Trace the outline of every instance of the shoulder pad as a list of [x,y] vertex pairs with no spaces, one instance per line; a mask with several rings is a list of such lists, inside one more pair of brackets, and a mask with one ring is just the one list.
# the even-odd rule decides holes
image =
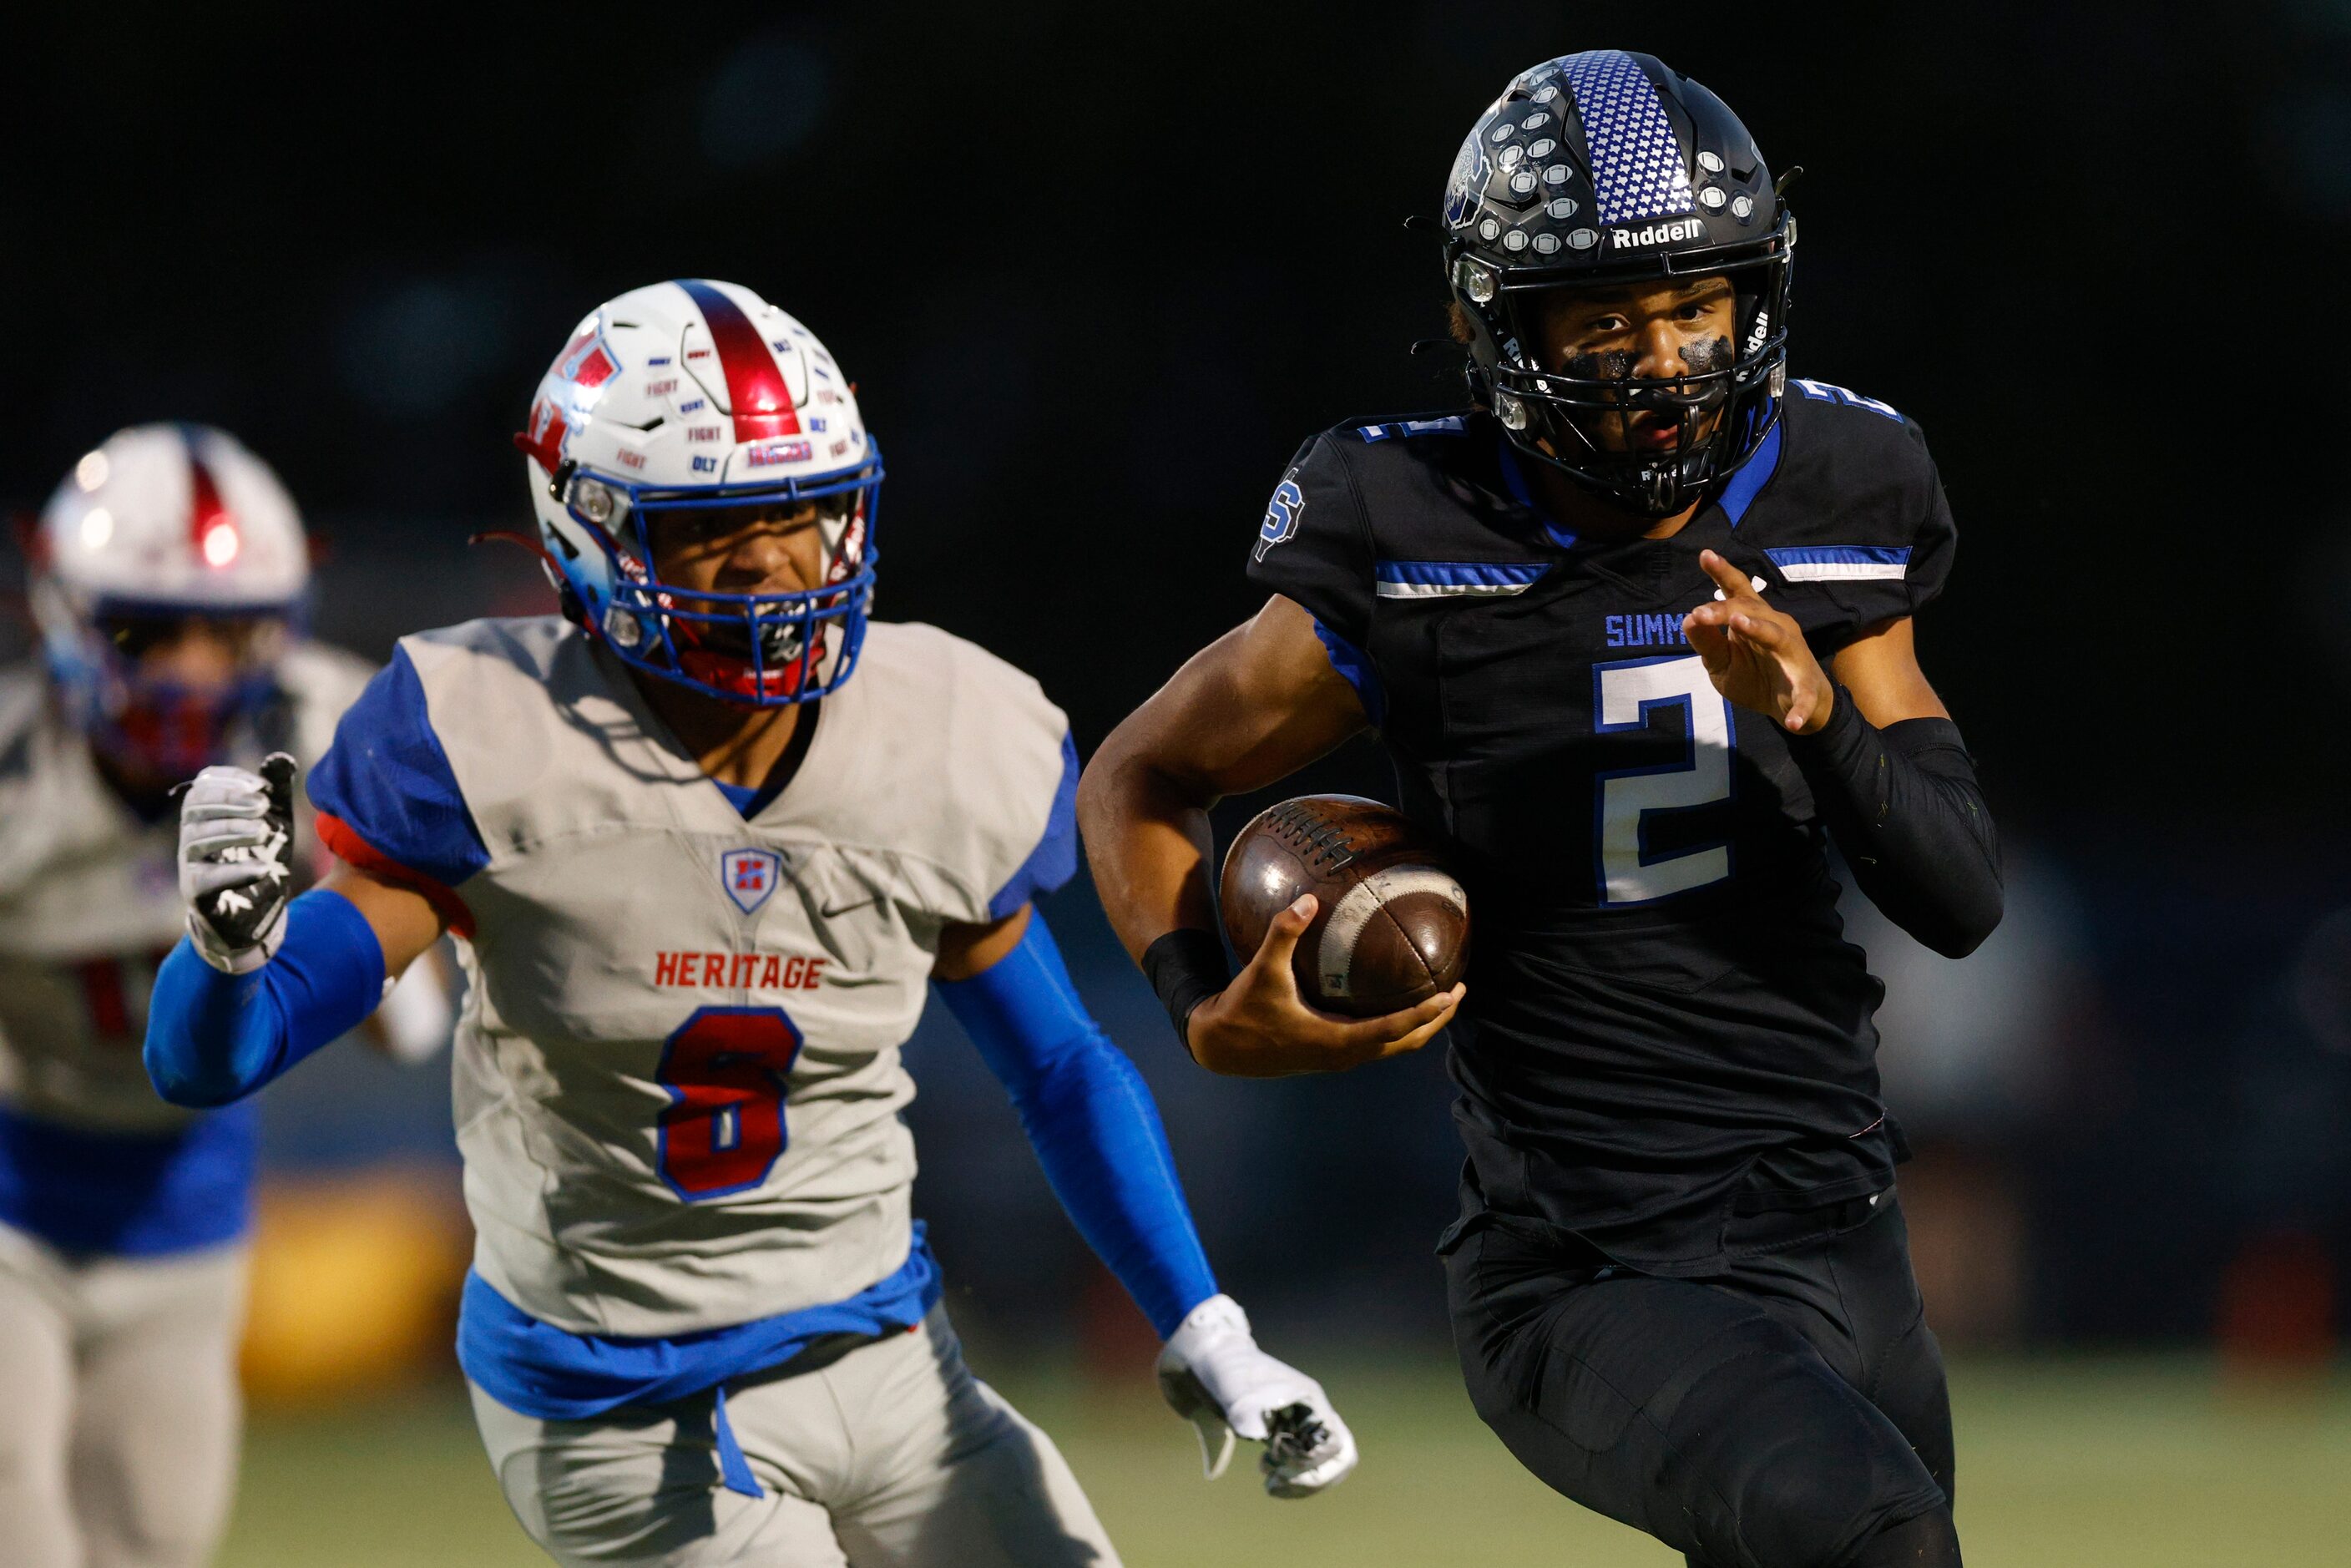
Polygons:
[[1792,395],[1813,401],[1865,410],[1897,423],[1904,422],[1904,416],[1890,404],[1833,383],[1810,379],[1791,377],[1787,383]]
[[408,635],[399,641],[420,663],[420,669],[437,665],[455,655],[471,655],[509,664],[545,678],[567,649],[585,636],[579,627],[559,614],[531,617],[484,618]]
[[859,835],[944,871],[950,885],[933,890],[932,913],[950,921],[977,923],[1000,917],[1067,881],[1076,869],[1074,796],[1078,768],[1067,718],[1028,673],[969,641],[924,623],[872,622],[852,691],[866,717],[856,768]]
[[1802,591],[1818,612],[1805,620],[1815,646],[1838,647],[1863,626],[1914,613],[1939,594],[1949,574],[1956,529],[1922,431],[1891,405],[1825,382],[1790,379],[1776,471],[1744,487],[1745,474],[1734,476],[1724,501],[1753,502],[1751,512],[1733,519],[1743,541],[1761,550],[1779,581]]

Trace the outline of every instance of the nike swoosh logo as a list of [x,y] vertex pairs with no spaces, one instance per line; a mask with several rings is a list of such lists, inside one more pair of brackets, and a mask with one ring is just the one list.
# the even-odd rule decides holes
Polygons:
[[820,915],[825,918],[835,918],[868,905],[878,904],[881,901],[880,895],[876,894],[836,908],[829,907],[820,907]]

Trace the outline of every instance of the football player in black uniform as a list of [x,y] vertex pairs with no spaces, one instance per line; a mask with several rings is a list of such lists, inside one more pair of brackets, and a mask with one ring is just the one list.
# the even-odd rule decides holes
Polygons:
[[[1833,837],[1862,888],[1907,931],[1953,956],[1976,946],[2000,918],[1997,848],[1967,750],[1916,660],[1911,622],[1950,571],[1954,528],[1918,428],[1881,401],[1785,373],[1789,267],[1797,230],[1749,132],[1715,96],[1647,56],[1598,50],[1549,61],[1515,79],[1462,146],[1442,221],[1455,330],[1469,350],[1473,407],[1427,417],[1354,421],[1310,440],[1276,489],[1249,570],[1273,595],[1258,615],[1196,656],[1101,747],[1079,797],[1099,892],[1198,1061],[1237,1075],[1327,1071],[1419,1046],[1459,1011],[1451,1060],[1467,1150],[1462,1218],[1442,1239],[1461,1364],[1479,1411],[1528,1468],[1558,1490],[1716,1568],[1847,1568],[1956,1563],[1949,1410],[1939,1352],[1924,1322],[1892,1181],[1904,1140],[1879,1100],[1872,1015],[1882,990],[1842,933],[1824,847]],[[1395,758],[1404,810],[1455,858],[1476,925],[1468,985],[1386,1019],[1343,1020],[1301,1002],[1288,961],[1313,901],[1290,909],[1236,977],[1215,935],[1207,806],[1270,785],[1369,726]]]

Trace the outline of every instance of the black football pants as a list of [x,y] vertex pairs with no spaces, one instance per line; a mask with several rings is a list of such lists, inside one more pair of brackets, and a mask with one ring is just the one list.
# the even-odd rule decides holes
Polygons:
[[1457,1346],[1476,1409],[1528,1469],[1567,1497],[1681,1550],[1695,1568],[1850,1568],[1879,1560],[1958,1564],[1949,1522],[1954,1449],[1944,1367],[1911,1272],[1905,1225],[1891,1190],[1878,1198],[1733,1219],[1727,1271],[1701,1280],[1663,1279],[1612,1267],[1573,1238],[1503,1216],[1488,1216],[1463,1236],[1446,1259]]

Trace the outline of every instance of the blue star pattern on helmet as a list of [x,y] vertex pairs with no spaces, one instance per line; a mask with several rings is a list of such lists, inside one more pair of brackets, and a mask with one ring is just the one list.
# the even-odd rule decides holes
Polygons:
[[1653,83],[1637,62],[1621,50],[1594,50],[1565,57],[1557,63],[1573,96],[1587,142],[1598,206],[1597,218],[1603,224],[1619,224],[1691,213],[1696,210],[1682,149]]

